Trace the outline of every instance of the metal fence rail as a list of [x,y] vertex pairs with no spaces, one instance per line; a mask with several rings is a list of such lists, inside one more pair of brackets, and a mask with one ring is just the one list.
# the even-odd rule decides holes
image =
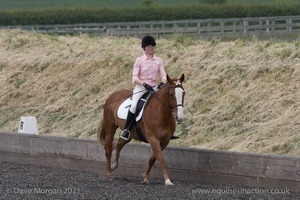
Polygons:
[[40,25],[18,26],[1,26],[0,29],[16,29],[16,28],[35,31],[41,33],[54,34],[52,33],[61,34],[87,34],[107,36],[125,37],[141,37],[147,34],[151,34],[157,37],[162,37],[174,34],[186,34],[198,37],[228,37],[255,36],[261,37],[266,36],[293,35],[298,37],[300,30],[300,16],[285,16],[283,17],[269,17],[247,18],[214,19],[181,20],[167,21],[148,21],[126,22],[104,23],[69,24],[63,25]]

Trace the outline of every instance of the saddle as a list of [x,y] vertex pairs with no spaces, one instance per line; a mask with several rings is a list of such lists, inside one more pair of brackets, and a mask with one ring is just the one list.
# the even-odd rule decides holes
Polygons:
[[[135,119],[132,125],[136,130],[137,135],[141,141],[148,143],[148,142],[142,133],[140,129],[137,125],[137,122],[141,120],[146,103],[149,101],[151,94],[150,92],[146,92],[140,99],[137,104],[137,109],[135,115]],[[119,106],[117,113],[117,116],[121,119],[122,119],[126,120],[128,112],[129,109],[132,103],[132,101],[131,97],[127,99]]]
[[[142,117],[143,111],[146,104],[146,102],[148,102],[150,96],[150,92],[146,92],[140,99],[138,102],[137,107],[137,109],[135,115],[136,116],[135,121],[138,122]],[[125,119],[126,120],[128,112],[129,109],[132,103],[132,100],[130,96],[129,98],[124,101],[119,107],[117,112],[117,116],[121,119]]]

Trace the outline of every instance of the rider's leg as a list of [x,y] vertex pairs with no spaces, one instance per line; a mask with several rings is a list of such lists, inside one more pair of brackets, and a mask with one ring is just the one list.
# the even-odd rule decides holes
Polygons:
[[135,113],[132,113],[129,109],[126,121],[125,128],[122,132],[120,137],[125,140],[128,140],[130,135],[130,132],[129,131],[132,123],[134,119]]
[[138,101],[142,96],[145,92],[145,88],[142,86],[140,86],[136,85],[133,91],[132,100],[132,104],[128,112],[127,119],[126,118],[125,128],[122,132],[120,137],[125,140],[128,140],[130,136],[130,131],[131,125],[134,119]]

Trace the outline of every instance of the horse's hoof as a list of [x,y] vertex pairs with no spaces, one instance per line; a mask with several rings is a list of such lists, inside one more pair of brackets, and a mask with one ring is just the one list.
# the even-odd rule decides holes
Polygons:
[[111,181],[113,180],[113,176],[111,175],[107,175],[108,180]]
[[175,185],[169,180],[171,179],[168,179],[165,181],[165,185]]
[[144,180],[143,178],[143,181],[145,184],[149,184],[149,177],[145,172],[143,175]]

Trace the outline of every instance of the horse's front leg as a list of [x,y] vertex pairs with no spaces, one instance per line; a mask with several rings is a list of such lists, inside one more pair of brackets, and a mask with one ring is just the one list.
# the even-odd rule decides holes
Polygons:
[[[165,185],[175,185],[170,181],[169,176],[167,170],[167,166],[164,158],[162,153],[162,149],[164,149],[166,145],[161,146],[159,141],[155,138],[151,138],[149,141],[150,144],[153,151],[153,153],[155,157],[158,161],[162,170],[165,182]],[[149,161],[150,163],[151,159],[151,157]],[[155,160],[154,160],[152,165],[153,165]],[[149,170],[150,172],[150,169]]]
[[129,140],[118,139],[118,141],[116,145],[115,152],[115,160],[112,164],[111,162],[111,167],[112,171],[116,169],[117,169],[118,165],[118,161],[119,159],[120,153],[122,149],[125,145],[126,144],[130,142],[131,141],[131,137]]
[[144,183],[149,183],[149,175],[150,171],[156,160],[155,154],[153,153],[149,160],[148,164],[144,173],[143,172]]

